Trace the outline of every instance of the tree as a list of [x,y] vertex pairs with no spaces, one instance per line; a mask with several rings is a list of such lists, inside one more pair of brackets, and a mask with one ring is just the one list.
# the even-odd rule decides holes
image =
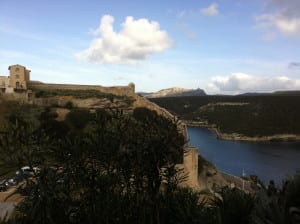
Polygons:
[[216,210],[219,222],[223,224],[232,223],[237,223],[244,224],[251,223],[251,214],[254,207],[255,198],[251,195],[246,193],[243,191],[236,188],[231,189],[227,187],[223,187],[219,192],[219,196],[215,196],[211,203],[211,204]]
[[51,145],[48,140],[47,136],[31,123],[25,121],[20,118],[16,117],[14,123],[10,123],[0,134],[0,151],[1,155],[0,159],[3,165],[9,166],[13,169],[20,168],[26,165],[30,166],[31,168],[34,166],[44,162],[46,156],[51,149]]
[[[49,150],[49,146],[41,141],[24,141],[21,148],[27,148],[32,155],[41,155],[41,157],[35,156],[30,157],[24,161],[20,158],[22,163],[39,163],[43,170],[37,176],[35,181],[29,182],[23,192],[26,196],[25,200],[19,205],[16,220],[20,220],[24,223],[74,223],[78,222],[91,223],[159,223],[163,216],[162,209],[166,200],[162,198],[168,197],[172,198],[177,186],[176,178],[171,179],[176,173],[175,164],[183,158],[184,137],[178,132],[176,123],[145,109],[135,109],[132,114],[114,110],[109,111],[99,110],[94,113],[80,112],[80,118],[84,121],[84,125],[77,126],[76,134],[68,132],[65,138],[53,142],[54,146]],[[32,137],[20,138],[20,142],[24,139],[39,139],[40,133],[36,131],[26,132],[26,128],[15,127],[15,129],[9,129],[6,134],[12,144],[16,133]],[[167,194],[162,195],[160,191],[162,180],[161,171],[163,167],[167,170],[169,177],[167,184]],[[51,158],[51,163],[44,163],[43,154]],[[72,114],[68,119],[73,122],[75,118]],[[19,148],[20,144],[13,144],[14,149]],[[47,119],[43,119],[43,125],[47,125]],[[60,168],[52,168],[53,163]],[[14,155],[16,150],[11,151]]]

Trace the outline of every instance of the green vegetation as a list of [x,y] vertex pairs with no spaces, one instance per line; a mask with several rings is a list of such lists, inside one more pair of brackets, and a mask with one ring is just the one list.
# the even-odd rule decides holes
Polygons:
[[[71,96],[75,98],[82,99],[93,98],[91,97],[100,98],[108,98],[112,103],[114,99],[118,99],[124,101],[127,105],[131,105],[132,104],[134,100],[132,97],[126,96],[119,96],[114,94],[108,93],[104,93],[100,91],[96,90],[86,90],[56,89],[32,89],[32,90],[35,94],[36,99],[37,98],[44,98],[58,96]],[[71,105],[67,105],[65,106],[69,106]]]
[[[30,122],[26,122],[22,117],[18,117],[1,133],[0,142],[1,164],[9,164],[16,169],[25,165],[38,166],[42,169],[34,181],[29,180],[19,191],[27,197],[17,209],[16,220],[23,223],[69,223],[71,218],[84,223],[142,223],[146,220],[150,223],[156,223],[162,218],[160,203],[169,203],[167,199],[172,195],[181,192],[176,190],[180,180],[174,165],[182,160],[184,140],[183,136],[177,132],[177,125],[152,111],[143,108],[139,108],[130,113],[126,114],[120,111],[111,111],[99,110],[94,113],[76,109],[69,113],[65,121],[61,121],[68,130],[60,130],[62,126],[55,122],[55,115],[48,108],[39,116],[39,125],[35,125]],[[166,169],[163,176],[161,172],[162,168]],[[54,169],[50,167],[54,165],[60,169]],[[64,131],[64,135],[58,135]]]
[[152,101],[165,108],[182,119],[184,120],[201,121],[207,121],[209,125],[213,125],[219,129],[222,133],[238,133],[247,136],[265,136],[277,134],[300,134],[300,105],[299,103],[300,97],[296,95],[267,95],[265,96],[211,96],[189,97],[167,98],[161,98],[151,99]]
[[251,195],[237,189],[222,188],[214,195],[208,195],[195,192],[187,188],[181,188],[177,185],[182,181],[175,168],[176,163],[182,162],[182,152],[185,142],[183,136],[179,134],[175,123],[144,108],[137,108],[132,113],[110,110],[98,110],[93,113],[75,108],[70,112],[65,121],[55,121],[56,115],[50,108],[46,108],[39,114],[34,112],[30,119],[21,112],[13,119],[9,119],[12,114],[7,114],[7,126],[3,128],[0,134],[0,172],[6,169],[7,165],[16,169],[25,165],[41,167],[40,172],[32,179],[27,179],[24,185],[20,186],[18,192],[26,197],[16,208],[15,214],[9,221],[0,223],[12,224],[43,223],[157,223],[166,224],[197,223],[212,224],[235,223],[294,223],[299,213],[299,205],[300,173],[288,181],[281,190],[271,187],[267,189],[263,187],[257,194]]

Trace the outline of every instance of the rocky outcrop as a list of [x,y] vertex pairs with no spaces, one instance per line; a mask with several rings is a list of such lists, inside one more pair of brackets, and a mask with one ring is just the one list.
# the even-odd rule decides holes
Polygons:
[[199,171],[198,175],[199,185],[199,190],[213,193],[217,191],[219,189],[226,186],[232,188],[234,187],[251,193],[255,191],[252,187],[253,182],[251,180],[247,180],[243,179],[240,177],[236,176],[220,171],[212,164],[200,156],[199,157]]
[[174,97],[191,96],[203,96],[207,94],[204,91],[204,90],[197,88],[199,89],[187,89],[176,87],[172,88],[164,89],[154,93],[143,93],[143,96],[147,98],[151,98],[170,97]]

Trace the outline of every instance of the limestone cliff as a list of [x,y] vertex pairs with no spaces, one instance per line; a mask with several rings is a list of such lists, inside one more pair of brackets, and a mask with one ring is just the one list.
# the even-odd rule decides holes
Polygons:
[[204,90],[197,88],[199,89],[186,89],[178,87],[172,87],[174,88],[163,89],[157,92],[153,93],[143,93],[142,95],[147,98],[151,98],[170,97],[174,97],[191,96],[203,96],[207,94],[204,91]]

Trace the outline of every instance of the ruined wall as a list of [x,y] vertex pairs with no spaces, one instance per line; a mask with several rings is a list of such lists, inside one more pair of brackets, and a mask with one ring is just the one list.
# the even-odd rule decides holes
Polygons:
[[49,90],[53,90],[57,89],[64,90],[94,90],[99,91],[105,93],[109,93],[114,94],[120,96],[133,96],[135,93],[134,84],[131,83],[127,86],[120,86],[106,87],[95,85],[79,85],[59,84],[47,84],[36,82],[29,82],[28,84],[28,88],[30,89]]

